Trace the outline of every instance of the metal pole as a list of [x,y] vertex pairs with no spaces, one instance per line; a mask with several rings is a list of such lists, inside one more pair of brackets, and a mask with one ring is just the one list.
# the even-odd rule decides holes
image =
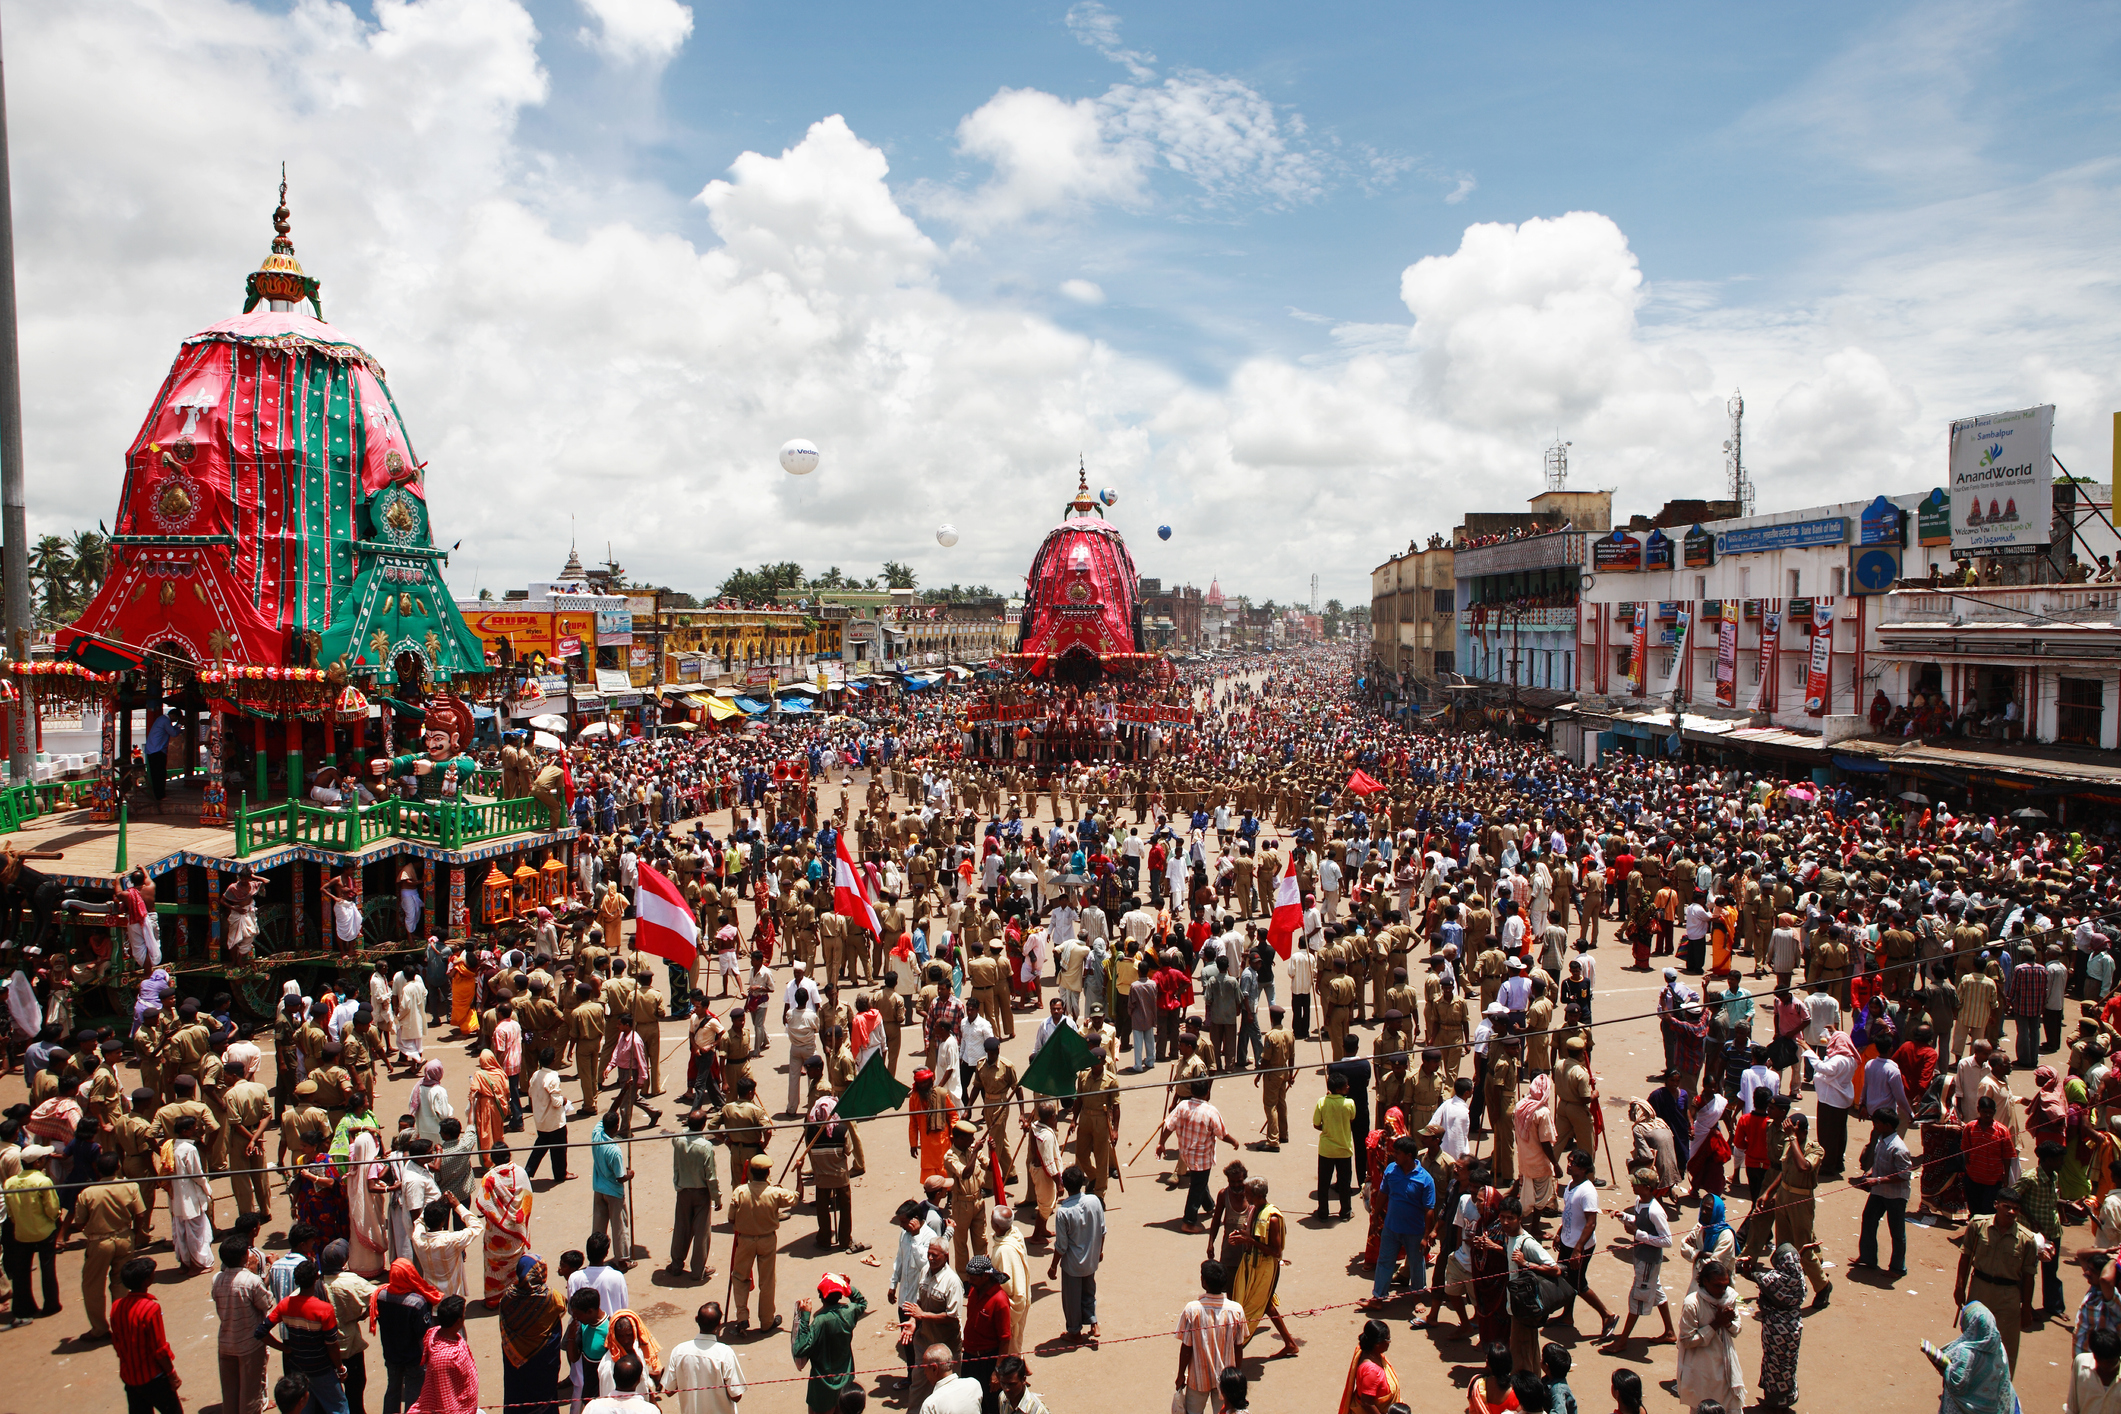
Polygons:
[[[5,646],[9,656],[21,662],[30,658],[33,619],[27,565],[26,482],[23,455],[17,308],[10,183],[5,115],[4,65],[0,65],[0,587],[5,597]],[[18,721],[9,741],[10,779],[19,784],[31,779],[35,747]],[[18,715],[32,710],[27,693],[11,711]]]

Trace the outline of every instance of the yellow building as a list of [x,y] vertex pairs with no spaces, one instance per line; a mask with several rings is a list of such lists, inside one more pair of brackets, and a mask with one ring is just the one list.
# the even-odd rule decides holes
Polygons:
[[[810,680],[819,648],[819,623],[802,611],[727,608],[659,609],[649,625],[637,614],[634,629],[636,646],[649,639],[648,665],[661,653],[663,685],[740,686],[759,672],[769,673],[776,684]],[[652,666],[633,667],[633,682],[644,687],[653,680]]]

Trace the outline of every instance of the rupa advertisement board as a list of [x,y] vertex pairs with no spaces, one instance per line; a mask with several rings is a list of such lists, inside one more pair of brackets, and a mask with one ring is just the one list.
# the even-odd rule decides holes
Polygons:
[[1949,424],[1948,487],[1952,517],[1951,548],[1978,551],[2049,545],[2052,539],[2052,431],[2055,406],[2044,406],[1958,420]]

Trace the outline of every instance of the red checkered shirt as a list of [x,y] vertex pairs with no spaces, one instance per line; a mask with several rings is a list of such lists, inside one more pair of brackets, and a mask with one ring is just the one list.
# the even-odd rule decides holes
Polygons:
[[1218,1111],[1207,1101],[1189,1097],[1180,1103],[1170,1114],[1169,1130],[1176,1139],[1187,1172],[1204,1171],[1213,1167],[1217,1142],[1228,1133]]

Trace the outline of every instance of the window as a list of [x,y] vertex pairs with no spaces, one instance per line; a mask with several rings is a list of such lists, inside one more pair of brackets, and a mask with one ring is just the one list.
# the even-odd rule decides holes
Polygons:
[[1433,591],[1434,597],[1434,612],[1441,614],[1455,612],[1455,588],[1453,589],[1437,589]]
[[2058,743],[2098,747],[2102,732],[2103,682],[2098,679],[2059,677],[2058,681],[2056,739]]
[[1751,598],[1750,567],[1740,567],[1739,572],[1739,597],[1742,599]]
[[1697,603],[1706,599],[1706,577],[1698,575],[1694,577],[1694,599]]
[[1438,650],[1433,657],[1436,672],[1455,672],[1455,650]]

